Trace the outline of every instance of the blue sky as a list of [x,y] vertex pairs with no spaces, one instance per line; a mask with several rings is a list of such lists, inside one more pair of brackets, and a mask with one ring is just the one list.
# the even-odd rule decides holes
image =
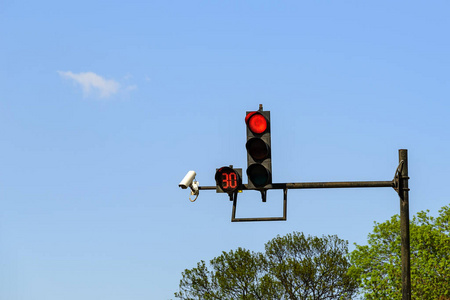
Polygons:
[[[1,1],[0,5],[0,298],[9,300],[170,299],[177,290],[182,271],[239,246],[259,252],[270,238],[297,230],[311,235],[336,234],[352,243],[364,244],[374,221],[381,222],[400,212],[398,196],[391,188],[338,190],[289,190],[288,195],[288,222],[231,223],[231,204],[226,195],[203,190],[195,204],[188,201],[189,193],[177,186],[188,170],[195,170],[200,185],[214,185],[215,169],[229,164],[246,169],[244,112],[257,109],[261,102],[271,113],[273,182],[391,180],[398,163],[398,149],[409,149],[411,215],[428,208],[434,216],[450,199],[445,193],[445,179],[450,169],[449,149],[450,77],[449,6],[448,2],[390,1],[120,1]],[[257,192],[248,191],[239,195],[238,217],[282,215],[282,191],[269,191],[267,203],[262,203]]]

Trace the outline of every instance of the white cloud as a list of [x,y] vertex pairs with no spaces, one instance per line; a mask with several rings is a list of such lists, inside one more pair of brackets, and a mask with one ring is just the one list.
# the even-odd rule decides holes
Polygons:
[[77,74],[70,71],[65,72],[61,71],[58,71],[59,75],[65,78],[71,79],[75,82],[80,85],[84,92],[85,96],[91,95],[93,91],[98,91],[101,98],[107,98],[117,93],[120,88],[120,84],[114,80],[110,79],[106,79],[92,72],[82,72]]
[[128,91],[132,91],[137,89],[137,85],[130,85],[126,87],[125,90]]

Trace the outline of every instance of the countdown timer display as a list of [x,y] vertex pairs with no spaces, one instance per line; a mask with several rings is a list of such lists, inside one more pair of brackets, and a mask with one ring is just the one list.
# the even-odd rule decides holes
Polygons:
[[241,178],[237,171],[229,167],[222,167],[216,171],[215,180],[216,180],[216,184],[223,192],[230,193],[237,191],[240,187],[242,183]]

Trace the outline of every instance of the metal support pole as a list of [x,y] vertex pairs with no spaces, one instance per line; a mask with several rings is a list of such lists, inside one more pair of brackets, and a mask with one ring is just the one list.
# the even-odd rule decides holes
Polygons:
[[402,277],[402,300],[411,300],[411,286],[410,263],[410,251],[409,210],[409,196],[408,179],[409,181],[408,172],[408,166],[407,149],[399,149],[399,161],[401,169],[399,173],[399,182],[398,191],[400,198],[400,216],[401,238],[401,259],[402,267],[401,265]]

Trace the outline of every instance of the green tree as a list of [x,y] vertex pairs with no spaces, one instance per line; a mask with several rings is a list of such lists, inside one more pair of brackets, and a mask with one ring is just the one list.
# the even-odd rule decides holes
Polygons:
[[[439,212],[439,216],[435,218],[429,215],[429,211],[419,213],[413,217],[410,224],[411,262],[411,273],[412,299],[450,299],[450,206],[444,206]],[[375,223],[373,233],[368,234],[368,245],[356,245],[356,249],[350,255],[352,264],[351,273],[360,278],[360,284],[366,299],[387,299],[392,300],[401,299],[401,258],[400,254],[401,244],[399,215],[395,215],[389,220],[383,223]]]
[[265,249],[266,262],[269,266],[269,273],[276,279],[276,283],[283,287],[284,295],[286,299],[316,300],[317,299],[350,299],[357,293],[357,280],[348,274],[350,266],[348,259],[348,242],[340,239],[336,236],[311,237],[311,236],[306,237],[302,234],[294,233],[281,237],[277,237],[267,243]]
[[204,261],[199,262],[195,268],[185,270],[180,281],[179,292],[175,293],[175,297],[182,299],[234,299],[250,300],[257,299],[302,299],[306,300],[337,299],[350,299],[357,293],[357,280],[348,273],[350,265],[348,258],[348,242],[341,240],[336,236],[308,237],[301,233],[295,232],[282,237],[278,236],[265,244],[265,253],[256,253],[239,247],[236,251],[225,252],[210,261],[211,270],[208,269]]

